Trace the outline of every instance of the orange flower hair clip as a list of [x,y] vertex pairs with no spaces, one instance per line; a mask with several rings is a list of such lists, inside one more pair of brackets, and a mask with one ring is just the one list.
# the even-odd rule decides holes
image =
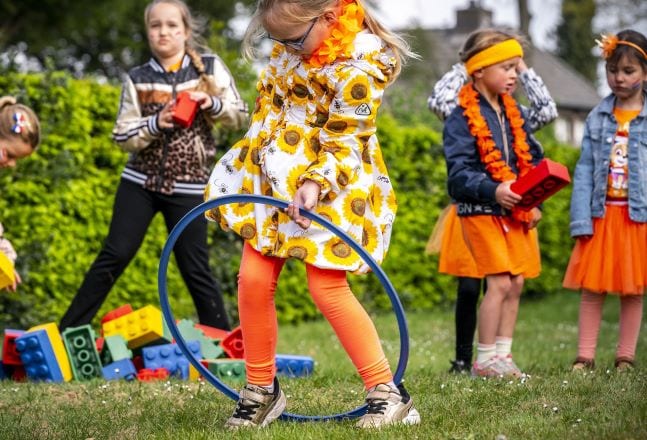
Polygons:
[[609,58],[617,48],[617,45],[624,45],[629,46],[635,49],[647,60],[647,54],[641,47],[634,43],[627,41],[623,40],[619,40],[616,35],[606,34],[602,34],[600,40],[595,40],[596,44],[601,48],[602,52],[602,56],[605,60]]
[[601,34],[600,40],[594,40],[598,46],[602,51],[602,56],[604,60],[608,59],[612,55],[616,48],[619,40],[616,35],[606,34]]

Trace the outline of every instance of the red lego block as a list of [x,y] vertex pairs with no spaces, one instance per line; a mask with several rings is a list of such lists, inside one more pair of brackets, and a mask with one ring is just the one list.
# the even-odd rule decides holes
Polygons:
[[28,378],[24,366],[14,366],[11,378],[13,381],[22,382],[26,382]]
[[23,363],[18,352],[17,352],[16,348],[15,339],[24,334],[24,331],[19,330],[5,329],[4,332],[4,340],[2,348],[2,363],[6,365],[12,365],[16,366],[23,365]]
[[134,311],[129,303],[119,307],[105,314],[102,318],[100,322],[101,323],[100,328],[100,333],[103,337],[103,324],[110,321],[126,315]]
[[244,359],[244,348],[243,344],[242,331],[239,325],[226,336],[220,343],[221,349],[222,347],[229,358],[236,359]]
[[528,211],[537,206],[545,200],[570,183],[570,178],[568,170],[565,166],[549,159],[543,159],[540,163],[525,175],[521,177],[510,186],[510,190],[524,197],[516,206],[523,210]]
[[164,380],[169,378],[170,374],[169,370],[165,368],[149,369],[146,368],[141,370],[137,374],[137,380],[144,382],[148,382],[160,380]]
[[202,330],[205,336],[211,339],[217,340],[221,340],[227,337],[230,332],[226,330],[219,329],[201,324],[195,324],[194,327],[200,330]]
[[180,92],[177,97],[173,112],[173,122],[184,128],[187,128],[191,126],[199,108],[198,102],[190,98],[190,94],[186,92]]
[[95,340],[95,345],[98,352],[99,352],[100,354],[103,349],[105,343],[105,339],[102,337],[100,337]]

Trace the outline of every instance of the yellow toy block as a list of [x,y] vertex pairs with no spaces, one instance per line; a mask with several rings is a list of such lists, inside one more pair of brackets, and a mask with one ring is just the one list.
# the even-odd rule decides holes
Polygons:
[[29,329],[26,331],[29,332],[39,330],[45,330],[47,334],[51,344],[64,381],[70,381],[72,378],[72,371],[68,356],[63,341],[56,323],[53,322],[36,326]]
[[14,266],[11,260],[2,252],[0,252],[0,289],[1,289],[14,284],[15,280]]
[[196,368],[191,364],[189,364],[189,380],[191,381],[195,381],[199,379],[200,378],[200,374]]
[[163,319],[162,312],[157,308],[151,305],[149,305],[116,319],[105,322],[102,326],[104,337],[120,334],[127,342],[128,348],[133,349],[147,344],[164,337]]

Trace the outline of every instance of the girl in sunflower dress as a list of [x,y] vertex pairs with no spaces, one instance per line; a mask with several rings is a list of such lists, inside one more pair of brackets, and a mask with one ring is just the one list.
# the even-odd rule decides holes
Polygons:
[[[444,150],[448,173],[448,188],[450,196],[457,202],[456,208],[466,244],[476,265],[477,272],[486,276],[487,292],[479,308],[477,358],[472,368],[472,375],[486,377],[509,376],[519,377],[523,374],[512,360],[511,347],[524,280],[539,276],[540,261],[537,237],[533,230],[541,219],[541,211],[537,208],[527,212],[514,207],[522,198],[510,189],[510,185],[533,168],[543,156],[541,147],[530,134],[530,129],[519,106],[509,93],[514,89],[517,79],[517,66],[523,56],[523,50],[518,40],[508,33],[492,29],[484,29],[472,33],[465,42],[461,56],[472,81],[462,88],[458,97],[459,104],[446,120],[443,135]],[[508,347],[499,347],[506,341]]]
[[368,411],[357,423],[362,427],[377,427],[393,423],[417,423],[421,419],[403,385],[396,385],[373,322],[351,291],[346,278],[346,272],[363,273],[369,268],[351,248],[332,233],[300,215],[299,208],[310,210],[330,220],[361,244],[379,264],[387,252],[396,211],[395,196],[376,136],[376,116],[385,89],[398,75],[403,57],[411,55],[407,44],[376,21],[357,0],[260,0],[244,38],[244,52],[253,56],[252,43],[263,34],[275,41],[269,64],[261,74],[255,109],[248,132],[214,167],[205,195],[207,200],[230,194],[260,194],[291,202],[287,210],[249,203],[237,203],[213,209],[206,214],[208,218],[239,234],[245,240],[238,281],[238,307],[244,344],[247,384],[242,390],[234,413],[225,424],[229,427],[265,426],[279,416],[286,406],[286,399],[276,378],[275,355],[277,336],[277,322],[274,298],[278,276],[287,258],[297,258],[305,263],[309,289],[315,303],[332,326],[367,388]]

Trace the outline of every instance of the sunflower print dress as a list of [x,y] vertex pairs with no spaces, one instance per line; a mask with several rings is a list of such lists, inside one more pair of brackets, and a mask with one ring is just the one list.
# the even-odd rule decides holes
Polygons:
[[[352,57],[316,68],[276,43],[267,67],[261,75],[257,88],[259,93],[249,129],[243,139],[236,143],[218,162],[212,172],[205,193],[206,200],[232,194],[261,194],[292,202],[297,189],[306,178],[315,181],[321,186],[319,202],[313,210],[345,231],[366,249],[378,263],[382,262],[388,248],[397,206],[394,193],[376,136],[376,116],[384,91],[394,71],[396,60],[391,51],[378,37],[364,30],[355,36]],[[263,255],[285,258],[296,258],[320,268],[364,273],[369,269],[356,252],[340,238],[314,222],[305,230],[292,221],[287,214],[275,207],[249,203],[238,203],[219,207],[206,212],[207,218],[217,222],[225,229],[232,229]]]

